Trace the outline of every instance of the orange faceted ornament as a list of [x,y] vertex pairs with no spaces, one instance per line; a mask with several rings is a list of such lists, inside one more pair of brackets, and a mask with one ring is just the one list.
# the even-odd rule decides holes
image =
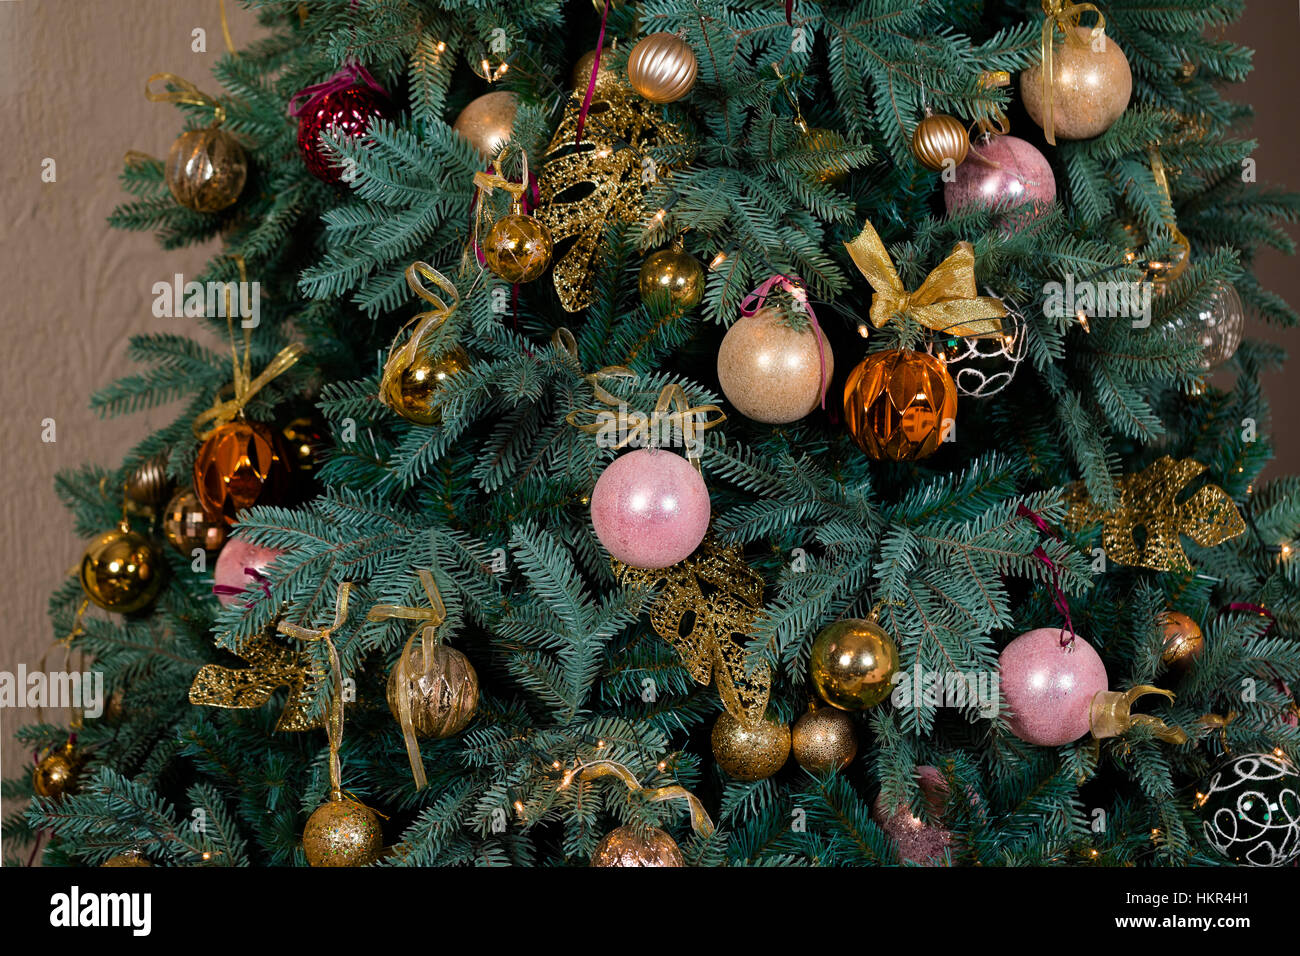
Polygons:
[[844,405],[847,427],[856,444],[871,458],[904,461],[924,458],[937,450],[955,417],[957,400],[956,385],[943,364],[927,353],[894,349],[868,355],[850,374],[845,384]]
[[237,420],[220,426],[204,441],[197,454],[194,469],[194,488],[203,510],[214,516],[219,516],[228,524],[233,523],[240,511],[254,505],[275,504],[281,499],[288,477],[288,467],[277,437],[268,426],[259,423]]

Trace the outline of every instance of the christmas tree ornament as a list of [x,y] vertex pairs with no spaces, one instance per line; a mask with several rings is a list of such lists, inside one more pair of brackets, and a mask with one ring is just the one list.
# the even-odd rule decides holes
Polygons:
[[1116,481],[1118,504],[1114,509],[1104,509],[1091,500],[1081,482],[1068,489],[1066,524],[1073,532],[1099,522],[1103,525],[1102,542],[1107,558],[1115,563],[1161,571],[1190,568],[1190,564],[1179,537],[1185,535],[1202,547],[1213,547],[1239,536],[1247,527],[1234,502],[1221,487],[1206,483],[1188,497],[1183,490],[1208,468],[1192,459],[1177,460],[1165,455],[1139,473],[1125,476]]
[[707,532],[711,513],[709,493],[702,477],[687,459],[669,450],[651,448],[633,450],[615,459],[601,472],[591,496],[591,519],[597,538],[615,560],[642,569],[662,569],[685,560],[697,549]]
[[949,115],[928,112],[916,127],[911,142],[911,152],[924,167],[937,172],[960,166],[967,156],[970,145],[967,129],[960,121]]
[[351,63],[325,82],[305,88],[293,96],[289,105],[289,115],[299,120],[297,143],[308,171],[318,179],[332,186],[343,181],[347,166],[322,140],[322,133],[339,140],[345,139],[363,140],[374,121],[393,118],[395,111],[387,93],[361,64]]
[[194,550],[218,551],[226,541],[227,529],[224,520],[205,511],[199,503],[197,495],[191,489],[181,489],[170,501],[163,513],[163,529],[165,537],[178,551],[187,556]]
[[640,96],[654,104],[664,104],[676,101],[687,95],[694,86],[698,71],[698,61],[690,46],[677,35],[665,31],[645,36],[634,45],[627,62],[627,74],[630,85]]
[[[816,127],[809,127],[804,123],[802,129],[803,147],[810,151],[831,151],[843,149],[848,145],[843,135],[833,130]],[[812,177],[815,181],[839,188],[843,188],[849,180],[849,174],[845,171],[830,165],[826,165],[813,172]]]
[[[1119,45],[1105,34],[1105,18],[1093,4],[1044,0],[1043,6],[1048,15],[1043,24],[1040,62],[1022,73],[1020,85],[1022,99],[1029,116],[1043,129],[1048,143],[1055,145],[1058,137],[1069,140],[1091,139],[1106,131],[1125,112],[1132,94],[1133,82],[1128,60]],[[1086,11],[1097,13],[1096,25],[1090,28],[1079,26],[1080,15]],[[1058,28],[1064,34],[1063,42],[1057,43],[1055,37]]]
[[[896,845],[900,861],[920,865],[933,865],[942,863],[945,853],[954,843],[953,834],[940,824],[928,822],[914,814],[905,802],[889,807],[883,788],[872,803],[871,818]],[[949,787],[941,772],[934,766],[925,765],[916,767],[915,774],[928,817],[933,820],[941,820],[947,810],[949,799]]]
[[1199,312],[1195,331],[1197,342],[1202,349],[1201,366],[1205,371],[1213,371],[1231,359],[1242,341],[1245,321],[1244,309],[1240,298],[1233,285],[1224,282],[1219,288],[1208,305]]
[[1026,210],[1003,218],[1003,228],[1023,228],[1050,208],[1056,197],[1056,182],[1050,163],[1032,144],[1013,136],[995,136],[972,144],[966,161],[958,167],[954,177],[944,185],[945,208],[949,216],[955,216],[968,208],[994,210],[1010,207],[1028,206]]
[[267,703],[280,688],[287,689],[286,701],[275,727],[276,732],[298,732],[321,728],[324,724],[323,717],[311,715],[317,693],[326,675],[302,650],[287,646],[274,636],[275,626],[268,630],[247,640],[233,653],[248,666],[234,668],[213,664],[204,665],[197,673],[190,687],[188,698],[190,704],[228,709],[256,709]]
[[[574,65],[570,77],[571,89],[584,95],[591,80],[592,71],[596,60],[597,50],[593,49],[584,54]],[[596,80],[597,86],[611,80],[618,82],[619,78],[608,65],[610,57],[614,51],[614,46],[600,49],[600,60]]]
[[296,474],[310,474],[316,471],[322,462],[322,456],[328,445],[326,436],[327,430],[323,421],[315,415],[295,417],[279,431],[286,459],[291,471]]
[[313,867],[357,867],[370,865],[377,859],[382,849],[382,828],[376,812],[356,801],[348,798],[340,791],[334,791],[329,800],[316,809],[309,818],[303,834],[302,845],[309,865]]
[[837,708],[809,706],[809,710],[797,720],[791,731],[791,747],[798,764],[806,770],[817,773],[841,770],[853,761],[858,749],[852,717]]
[[1204,636],[1202,630],[1195,620],[1182,612],[1166,611],[1160,617],[1159,624],[1161,628],[1163,649],[1160,660],[1169,667],[1185,667],[1201,655],[1204,649]]
[[[818,325],[801,281],[777,274],[764,282],[740,303],[741,317],[728,330],[718,350],[717,372],[722,391],[737,410],[750,419],[769,424],[784,424],[803,418],[824,402],[825,390],[833,374],[834,364],[830,343]],[[796,315],[788,316],[767,301],[774,288],[786,289],[794,301]]]
[[76,748],[73,740],[69,739],[62,747],[49,750],[39,760],[33,772],[32,783],[34,793],[38,796],[53,799],[59,799],[66,795],[76,793],[78,778],[85,759],[84,755]]
[[118,854],[110,857],[100,866],[104,868],[133,867],[149,867],[153,865],[138,851],[133,850],[126,853]]
[[[207,128],[185,131],[170,147],[164,169],[164,180],[177,204],[198,213],[214,213],[224,210],[236,202],[246,182],[248,167],[247,155],[237,139],[221,127],[225,119],[225,108],[184,79],[169,73],[159,73],[150,77],[146,84],[146,97],[152,102],[166,102],[211,108],[214,122]],[[169,88],[157,93],[149,88],[160,79]]]
[[220,552],[214,566],[214,593],[223,607],[238,603],[246,604],[269,592],[268,566],[286,552],[255,544],[242,537],[234,537],[229,539]]
[[1089,733],[1093,697],[1108,689],[1108,676],[1101,658],[1087,641],[1060,628],[1040,628],[1021,635],[1008,644],[999,657],[1000,688],[1004,705],[1009,710],[1008,725],[1015,735],[1026,742],[1041,746],[1058,746],[1072,742]]
[[823,629],[813,642],[810,652],[810,676],[815,689],[822,699],[837,709],[849,711],[871,708],[888,698],[899,663],[898,651],[892,637],[875,621],[874,617],[867,619],[846,619],[834,622]]
[[288,468],[276,433],[267,425],[240,419],[220,425],[204,440],[197,453],[194,466],[194,489],[201,507],[207,513],[231,525],[240,512],[255,505],[276,504],[281,501],[288,483]]
[[927,344],[927,351],[939,359],[952,377],[959,396],[972,398],[988,398],[998,394],[1010,385],[1027,352],[1027,337],[1023,316],[1012,307],[1008,306],[1001,333],[972,336],[941,335]]
[[1193,802],[1206,842],[1222,856],[1239,864],[1251,866],[1285,866],[1300,856],[1300,775],[1290,760],[1279,750],[1271,753],[1253,753],[1230,757],[1198,786]]
[[737,719],[724,710],[717,719],[711,733],[712,752],[719,766],[730,776],[741,781],[751,782],[767,778],[782,768],[789,757],[791,746],[791,732],[787,725],[764,717],[752,722]]
[[518,107],[518,95],[509,91],[494,91],[475,98],[458,114],[452,125],[453,129],[464,137],[486,161],[492,161],[510,140]]
[[171,487],[171,480],[167,473],[167,455],[163,453],[146,460],[133,469],[126,479],[125,493],[128,500],[139,507],[152,510],[161,506],[167,501]]
[[683,240],[679,236],[670,249],[660,250],[647,257],[639,272],[638,285],[642,301],[671,315],[681,315],[698,305],[703,298],[705,287],[704,269],[696,258],[685,251]]
[[667,832],[653,827],[638,830],[628,824],[617,828],[602,838],[592,856],[591,867],[685,867],[685,861],[677,844]]
[[94,539],[83,554],[79,570],[80,583],[87,597],[102,609],[117,613],[128,614],[143,609],[157,597],[163,583],[164,561],[149,539],[131,530],[125,519],[118,527],[105,532]]
[[[554,241],[545,222],[525,211],[523,201],[530,179],[526,154],[521,149],[522,169],[520,182],[516,183],[496,173],[480,172],[475,175],[476,199],[475,241],[481,248],[484,261],[489,270],[511,284],[531,282],[541,276],[551,264]],[[487,225],[491,216],[488,199],[495,188],[502,188],[510,194],[512,200],[510,213]]]
[[845,385],[844,406],[846,427],[856,444],[870,457],[877,460],[909,461],[927,457],[935,452],[954,426],[957,402],[957,388],[942,362],[926,353],[892,349],[868,355],[849,375]]
[[[416,424],[433,425],[441,423],[443,414],[442,403],[447,382],[471,367],[471,357],[459,346],[439,353],[426,344],[426,339],[442,325],[458,308],[460,299],[457,289],[449,279],[426,262],[417,261],[406,269],[407,284],[416,295],[433,306],[432,310],[420,314],[411,319],[395,337],[381,375],[379,397],[382,402],[402,417]],[[424,279],[430,280],[446,296],[446,300],[423,284]],[[399,345],[406,328],[412,327],[409,337]]]

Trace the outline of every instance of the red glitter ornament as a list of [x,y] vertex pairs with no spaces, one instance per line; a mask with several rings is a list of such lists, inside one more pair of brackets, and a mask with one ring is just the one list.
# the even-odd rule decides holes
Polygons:
[[363,68],[353,64],[325,83],[301,90],[291,101],[290,114],[299,118],[298,145],[308,170],[319,179],[330,184],[337,184],[343,179],[345,168],[320,140],[321,133],[328,130],[336,138],[343,136],[358,138],[364,136],[375,119],[393,117],[393,107],[385,92]]

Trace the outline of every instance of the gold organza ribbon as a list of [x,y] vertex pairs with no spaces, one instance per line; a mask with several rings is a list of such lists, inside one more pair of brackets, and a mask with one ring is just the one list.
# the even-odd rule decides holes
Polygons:
[[238,58],[238,53],[235,48],[230,31],[228,22],[226,4],[225,0],[219,0],[219,5],[221,25],[224,41],[228,51],[232,57]]
[[1177,225],[1173,209],[1173,199],[1167,171],[1161,151],[1157,145],[1150,145],[1147,150],[1155,183],[1170,210],[1166,220],[1171,240],[1178,246],[1184,250],[1184,258],[1189,255],[1191,246],[1190,241],[1180,230]]
[[404,741],[417,790],[422,788],[428,783],[420,752],[412,715],[410,694],[406,692],[411,678],[408,662],[408,654],[414,641],[419,637],[423,662],[422,673],[427,673],[432,667],[432,652],[437,643],[436,630],[446,619],[446,610],[432,573],[426,569],[418,569],[417,574],[429,602],[430,607],[413,607],[398,605],[374,605],[367,614],[367,621],[398,619],[419,621],[424,623],[413,633],[404,646],[398,661],[395,678],[398,689],[397,704]]
[[[992,105],[981,110],[974,123],[983,136],[1009,135],[1010,131],[1009,119],[999,106]],[[991,89],[1009,86],[1012,80],[1009,71],[985,71],[981,74],[980,83],[981,89]]]
[[644,788],[628,767],[614,760],[600,760],[579,765],[566,772],[560,784],[560,789],[565,789],[575,780],[584,781],[613,776],[623,782],[630,791],[639,792],[648,802],[662,802],[683,798],[689,806],[692,830],[705,838],[714,832],[714,824],[702,804],[694,794],[679,785],[672,785],[656,788]]
[[[596,372],[583,375],[584,380],[590,384],[597,400],[610,406],[617,407],[623,404],[622,399],[607,390],[600,384],[603,379],[620,378],[635,381],[638,377],[636,373],[625,366],[605,366]],[[578,361],[578,349],[575,337],[569,329],[562,327],[554,332],[551,339],[552,346],[563,349]],[[577,424],[571,417],[566,419],[571,424]]]
[[[217,101],[202,92],[191,82],[172,73],[163,72],[152,74],[146,82],[145,95],[152,102],[166,102],[207,107],[211,108],[213,113],[213,126],[220,126],[226,118],[225,108]],[[173,88],[163,91],[155,91],[150,88],[158,80]]]
[[974,271],[975,257],[973,247],[969,242],[957,242],[951,254],[932,271],[917,290],[910,292],[906,290],[880,237],[870,222],[865,222],[863,230],[855,239],[845,244],[852,259],[875,291],[870,310],[870,322],[877,328],[881,328],[897,315],[907,315],[926,328],[949,335],[964,336],[992,336],[1002,332],[1001,317],[1006,315],[1005,305],[995,298],[978,296]]
[[[405,275],[408,286],[416,296],[432,305],[434,309],[416,315],[401,328],[395,337],[381,375],[379,395],[380,401],[392,408],[400,408],[402,403],[400,398],[401,376],[418,359],[424,338],[443,324],[458,308],[460,301],[459,292],[449,278],[424,261],[415,261],[406,270]],[[446,301],[423,283],[422,279],[429,279],[446,297]],[[406,342],[399,346],[397,342],[411,324],[415,326]]]
[[1094,41],[1105,31],[1105,17],[1093,3],[1075,3],[1070,0],[1042,0],[1042,5],[1046,18],[1043,24],[1041,40],[1041,66],[1043,90],[1043,128],[1047,142],[1056,146],[1054,123],[1054,87],[1053,83],[1055,32],[1058,27],[1065,35],[1065,42],[1078,44],[1083,42],[1075,32],[1084,13],[1091,12],[1097,14],[1097,22],[1090,33],[1090,41]]
[[[474,245],[478,245],[480,235],[484,234],[493,224],[491,206],[486,200],[495,189],[499,188],[510,194],[512,201],[512,210],[517,212],[529,182],[528,157],[523,149],[509,142],[503,145],[495,161],[496,172],[480,171],[474,174],[476,213],[474,227]],[[521,182],[515,182],[502,175],[505,157],[512,148],[518,151],[521,157],[522,167]]]
[[1149,728],[1159,740],[1178,745],[1185,743],[1189,738],[1180,727],[1171,727],[1158,718],[1150,715],[1131,713],[1131,708],[1138,698],[1150,694],[1165,696],[1171,701],[1176,697],[1172,692],[1150,685],[1137,685],[1125,691],[1102,691],[1095,695],[1090,706],[1090,728],[1093,737],[1098,740],[1122,735],[1135,726],[1143,726]]
[[[634,409],[626,412],[626,435],[613,447],[617,450],[627,447],[630,442],[643,436],[650,438],[660,435],[665,428],[672,428],[674,439],[679,431],[688,458],[698,466],[700,449],[696,434],[723,423],[726,419],[725,413],[716,405],[691,406],[684,390],[678,383],[663,387],[650,416]],[[573,409],[566,416],[566,422],[587,434],[599,434],[611,428],[608,409]],[[626,403],[602,389],[597,389],[596,398],[606,404],[622,409]],[[587,414],[597,417],[595,422],[584,422],[579,419]]]

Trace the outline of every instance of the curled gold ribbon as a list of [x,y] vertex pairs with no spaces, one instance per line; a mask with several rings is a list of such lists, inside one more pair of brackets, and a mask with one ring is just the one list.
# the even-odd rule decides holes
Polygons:
[[[432,305],[434,309],[416,315],[401,328],[395,337],[381,375],[379,394],[380,401],[392,408],[400,408],[401,375],[418,359],[424,338],[443,324],[458,308],[460,301],[459,292],[449,278],[424,261],[416,261],[407,268],[405,274],[407,284],[415,295]],[[396,344],[403,334],[413,323],[415,327],[407,340],[400,346]],[[445,299],[424,284],[423,279],[429,280],[445,295]]]
[[[528,187],[529,181],[528,159],[525,150],[508,142],[501,147],[494,164],[497,172],[480,171],[475,173],[473,181],[476,188],[475,201],[477,206],[475,215],[473,244],[476,249],[479,245],[480,235],[486,232],[492,226],[492,211],[486,198],[498,187],[509,194],[512,200],[512,213],[522,213],[522,198]],[[517,183],[505,177],[501,172],[504,168],[504,159],[511,147],[519,151],[522,161],[522,170],[521,181]]]
[[598,760],[577,766],[567,771],[560,785],[560,789],[566,789],[575,779],[583,781],[612,776],[622,781],[630,791],[640,792],[642,797],[650,802],[663,802],[676,799],[684,799],[688,804],[693,832],[703,836],[710,836],[714,831],[714,824],[701,803],[695,795],[678,784],[656,788],[644,788],[629,768],[619,762],[611,760]]
[[1143,714],[1134,715],[1129,711],[1137,699],[1148,694],[1162,695],[1172,701],[1175,695],[1170,691],[1150,685],[1137,685],[1126,691],[1101,691],[1094,696],[1090,706],[1090,725],[1092,736],[1098,740],[1111,737],[1117,737],[1138,725],[1149,727],[1159,739],[1168,743],[1181,744],[1187,741],[1188,735],[1179,727],[1171,727],[1158,718]]
[[974,271],[975,256],[973,246],[967,242],[956,243],[951,254],[932,271],[917,290],[910,292],[906,290],[880,237],[870,222],[865,222],[863,230],[855,239],[845,244],[852,259],[875,291],[870,310],[870,322],[879,329],[897,315],[908,315],[929,330],[957,336],[993,336],[1002,332],[1001,317],[1006,315],[1005,305],[994,297],[978,297]]
[[1175,261],[1187,262],[1190,253],[1190,242],[1177,226],[1174,211],[1172,195],[1167,169],[1158,145],[1152,145],[1147,148],[1154,180],[1169,209],[1166,223],[1172,241],[1183,250],[1183,255]]
[[[590,384],[597,400],[605,404],[617,407],[623,403],[620,398],[607,390],[600,384],[602,379],[620,378],[635,381],[638,377],[636,373],[625,366],[606,366],[597,371],[583,376],[584,380]],[[573,334],[568,328],[560,327],[552,334],[551,341],[553,346],[564,349],[577,361],[579,357],[576,340]],[[569,424],[577,424],[572,418],[568,418]]]
[[[663,387],[650,416],[632,409],[626,413],[627,434],[613,447],[617,450],[626,447],[633,438],[644,432],[653,437],[665,425],[680,429],[687,457],[699,467],[699,448],[696,435],[725,421],[726,414],[716,405],[691,406],[684,390],[678,383]],[[587,434],[599,434],[610,428],[607,409],[573,409],[566,416],[566,422]],[[626,406],[622,400],[600,388],[596,397],[603,402],[620,409]],[[585,415],[596,415],[595,422],[583,422],[579,419]]]
[[[975,125],[983,136],[990,137],[994,135],[1010,135],[1010,122],[1004,111],[998,105],[991,105],[976,118]],[[981,89],[991,89],[1009,86],[1011,81],[1010,73],[1006,71],[984,71],[980,78]]]
[[234,45],[228,24],[226,4],[225,0],[218,0],[219,4],[221,27],[225,44],[230,55],[235,58],[238,58],[238,53]]
[[1077,43],[1081,42],[1074,29],[1079,27],[1082,14],[1093,11],[1097,16],[1097,22],[1092,29],[1090,38],[1093,42],[1105,29],[1105,17],[1093,3],[1075,3],[1070,0],[1042,0],[1042,6],[1046,17],[1043,24],[1041,42],[1043,98],[1043,128],[1047,142],[1055,146],[1053,83],[1055,31],[1058,27],[1064,32],[1066,43]]
[[[220,126],[226,118],[225,108],[216,100],[200,91],[193,83],[169,72],[152,74],[146,82],[145,92],[146,98],[152,102],[166,102],[207,107],[213,111],[213,126]],[[165,91],[154,91],[151,87],[158,80],[173,88]]]
[[1221,745],[1225,753],[1231,753],[1231,749],[1227,743],[1226,734],[1227,727],[1238,718],[1238,711],[1230,710],[1226,716],[1208,713],[1199,718],[1198,723],[1209,730],[1217,730],[1219,735]]

